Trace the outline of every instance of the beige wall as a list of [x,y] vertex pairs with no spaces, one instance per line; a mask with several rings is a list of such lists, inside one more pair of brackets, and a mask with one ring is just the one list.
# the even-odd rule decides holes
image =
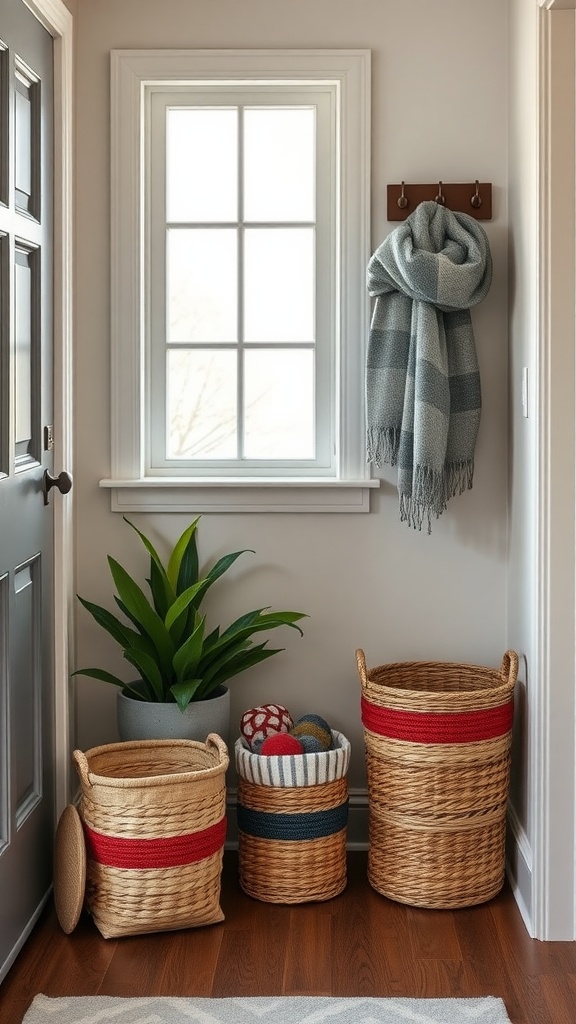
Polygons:
[[[494,281],[488,298],[473,312],[484,399],[473,491],[453,500],[429,537],[399,524],[394,470],[386,470],[369,515],[269,514],[205,515],[200,526],[200,555],[208,559],[241,547],[255,548],[213,592],[212,608],[216,622],[262,604],[298,608],[309,613],[304,636],[284,635],[285,653],[232,683],[233,733],[241,712],[255,703],[278,699],[297,715],[316,711],[349,736],[353,746],[351,786],[364,787],[364,758],[354,649],[364,647],[369,666],[386,661],[432,658],[498,665],[507,644],[508,454],[507,177],[507,7],[499,0],[442,0],[431,5],[428,0],[293,0],[290,4],[270,0],[81,0],[77,3],[76,212],[76,461],[75,470],[77,589],[83,596],[112,605],[106,553],[112,553],[132,569],[146,568],[134,537],[119,515],[109,512],[109,495],[97,483],[110,472],[109,399],[109,195],[109,53],[112,48],[201,47],[371,48],[373,60],[373,111],[372,240],[374,249],[390,229],[385,212],[386,182],[482,180],[494,182],[494,217],[486,225],[494,261]],[[82,747],[115,739],[115,694],[110,687],[84,679],[78,682],[78,742]],[[77,663],[124,669],[113,649],[80,608],[77,617]],[[192,515],[135,516],[161,546],[174,539]]]

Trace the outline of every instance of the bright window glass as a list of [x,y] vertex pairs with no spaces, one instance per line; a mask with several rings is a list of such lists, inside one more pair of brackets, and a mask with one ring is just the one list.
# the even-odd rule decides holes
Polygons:
[[314,229],[309,228],[287,228],[248,228],[245,233],[244,292],[244,326],[245,340],[251,342],[311,342],[315,341],[315,303]]
[[246,456],[257,459],[312,458],[314,453],[314,354],[309,350],[296,350],[258,349],[245,352],[245,432],[244,445]]
[[174,222],[185,221],[208,222],[228,221],[236,218],[238,194],[237,185],[237,150],[238,138],[236,109],[186,108],[168,108],[166,131],[166,199],[168,220]]
[[316,113],[314,108],[279,109],[273,107],[269,109],[249,109],[245,111],[244,122],[245,157],[244,162],[244,212],[247,219],[253,221],[313,221],[315,214],[315,135]]
[[168,320],[167,329],[167,341],[171,343],[205,342],[228,342],[237,340],[238,311],[237,306],[237,234],[236,230],[197,228],[167,228],[166,291]]
[[167,365],[167,423],[166,428],[168,457],[174,459],[214,459],[235,458],[237,453],[237,357],[235,352],[199,349],[173,349],[168,352]]

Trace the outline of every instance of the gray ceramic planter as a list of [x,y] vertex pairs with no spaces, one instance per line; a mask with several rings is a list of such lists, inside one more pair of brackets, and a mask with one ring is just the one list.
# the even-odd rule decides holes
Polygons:
[[175,703],[160,703],[139,701],[126,695],[119,689],[117,696],[117,721],[119,736],[122,741],[145,739],[187,739],[205,742],[208,733],[217,733],[228,745],[229,741],[230,691],[222,685],[216,692],[214,696],[204,700],[190,703],[183,713]]

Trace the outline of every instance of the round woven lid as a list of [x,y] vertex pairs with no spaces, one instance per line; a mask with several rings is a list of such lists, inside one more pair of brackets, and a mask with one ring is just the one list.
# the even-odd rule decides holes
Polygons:
[[56,833],[54,867],[54,897],[57,916],[61,927],[66,934],[72,933],[77,924],[83,907],[86,877],[86,856],[84,835],[80,816],[75,806],[71,804],[64,809],[59,820]]

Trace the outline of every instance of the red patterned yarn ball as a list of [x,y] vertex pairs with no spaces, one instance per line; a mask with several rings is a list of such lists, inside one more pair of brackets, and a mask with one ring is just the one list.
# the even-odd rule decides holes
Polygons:
[[265,740],[260,749],[260,754],[264,756],[303,754],[303,747],[299,740],[295,737],[286,732],[269,735]]
[[267,704],[247,710],[242,716],[240,723],[240,732],[251,748],[256,744],[262,743],[269,735],[280,733],[288,733],[294,724],[292,717],[285,706],[278,704]]

